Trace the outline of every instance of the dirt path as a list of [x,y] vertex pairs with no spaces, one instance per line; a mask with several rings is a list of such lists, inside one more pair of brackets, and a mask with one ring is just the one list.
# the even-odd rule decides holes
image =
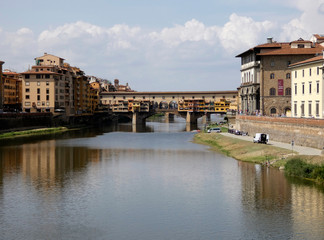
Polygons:
[[[272,141],[270,137],[270,140],[268,144],[274,146],[278,147],[283,148],[297,152],[301,155],[320,155],[322,154],[322,150],[320,149],[313,148],[301,146],[297,146],[295,145],[292,150],[292,148],[291,144],[273,141]],[[247,141],[253,141],[253,137],[252,136],[248,136],[236,135],[228,133],[221,133],[222,135],[230,137],[236,138]]]

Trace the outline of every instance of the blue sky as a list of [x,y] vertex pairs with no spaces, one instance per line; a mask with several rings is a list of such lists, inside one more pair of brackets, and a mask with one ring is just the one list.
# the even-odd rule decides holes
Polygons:
[[34,0],[12,0],[1,3],[0,22],[0,60],[5,61],[4,67],[20,72],[24,71],[34,64],[34,58],[40,56],[45,52],[61,57],[73,66],[78,66],[88,74],[111,80],[118,78],[121,83],[128,83],[134,90],[145,91],[234,90],[240,85],[240,61],[235,56],[253,46],[265,42],[267,37],[273,37],[277,41],[292,41],[300,38],[309,39],[313,33],[324,33],[323,27],[319,23],[324,22],[324,0],[312,0],[311,2],[303,0],[270,1],[266,0],[203,0],[197,1],[185,0],[121,0],[117,1],[103,0],[95,0],[91,1],[77,0],[38,1]]

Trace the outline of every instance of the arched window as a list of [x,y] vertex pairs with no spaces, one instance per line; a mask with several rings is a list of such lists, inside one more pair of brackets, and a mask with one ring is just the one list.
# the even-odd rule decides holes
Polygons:
[[286,96],[290,96],[291,94],[291,87],[290,89],[289,87],[285,89],[285,94]]
[[269,92],[270,96],[275,96],[276,94],[276,89],[275,88],[271,88],[270,90],[270,94]]
[[276,108],[271,108],[270,113],[271,114],[276,114],[277,110],[276,112]]
[[275,78],[275,74],[273,73],[270,74],[270,79],[274,79]]
[[286,79],[290,79],[291,78],[291,74],[289,73],[286,74]]

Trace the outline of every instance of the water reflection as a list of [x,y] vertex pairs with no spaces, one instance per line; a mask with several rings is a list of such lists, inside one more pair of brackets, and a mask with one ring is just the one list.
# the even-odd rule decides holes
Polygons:
[[64,137],[0,147],[0,230],[5,239],[55,239],[59,238],[104,239],[269,239],[322,239],[324,235],[324,199],[323,188],[316,185],[299,184],[287,178],[279,170],[241,162],[207,150],[204,146],[194,144],[190,142],[195,133],[183,132],[185,126],[176,121],[167,126],[163,123],[148,122],[149,132],[134,133],[131,124],[120,125],[115,132],[110,129],[75,134],[73,138]]

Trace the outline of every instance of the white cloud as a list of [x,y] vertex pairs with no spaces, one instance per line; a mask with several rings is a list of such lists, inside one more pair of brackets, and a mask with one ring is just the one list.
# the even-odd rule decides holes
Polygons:
[[171,47],[177,46],[184,42],[192,42],[205,41],[211,43],[211,44],[215,42],[219,27],[215,26],[211,27],[207,27],[202,23],[196,20],[197,19],[193,19],[187,22],[183,25],[177,25],[172,28],[165,28],[160,32],[152,32],[150,35],[151,39],[163,41]]
[[302,12],[300,16],[283,25],[280,37],[282,41],[283,40],[290,41],[295,40],[301,37],[308,39],[312,34],[317,33],[323,33],[323,28],[321,23],[324,21],[324,0],[312,0],[311,2],[302,0],[295,0],[291,1],[291,5],[298,8]]
[[235,55],[265,41],[268,36],[280,35],[282,40],[290,41],[302,37],[307,37],[311,33],[322,33],[318,23],[323,22],[324,0],[314,0],[314,4],[307,4],[300,0],[296,0],[296,7],[302,11],[300,17],[293,19],[288,23],[282,24],[268,20],[258,21],[246,16],[241,16],[235,13],[231,14],[227,22],[223,26],[217,25],[208,26],[196,19],[189,20],[183,24],[151,31],[124,24],[119,24],[109,27],[100,26],[81,21],[66,24],[45,30],[36,36],[30,28],[22,28],[14,32],[7,32],[0,29],[0,45],[1,59],[12,64],[17,64],[16,68],[23,70],[33,63],[33,59],[45,52],[51,53],[64,58],[72,65],[81,67],[88,74],[111,79],[118,78],[122,81],[128,82],[136,90],[208,90],[210,85],[215,84],[226,89],[235,89],[238,83],[235,78],[239,76],[239,61],[235,60]]
[[225,49],[231,53],[235,53],[239,50],[244,50],[254,46],[258,43],[264,42],[265,38],[269,32],[275,28],[275,24],[269,21],[255,22],[252,18],[241,16],[236,15],[235,13],[230,16],[230,21],[225,24],[221,31],[219,36],[222,44]]

